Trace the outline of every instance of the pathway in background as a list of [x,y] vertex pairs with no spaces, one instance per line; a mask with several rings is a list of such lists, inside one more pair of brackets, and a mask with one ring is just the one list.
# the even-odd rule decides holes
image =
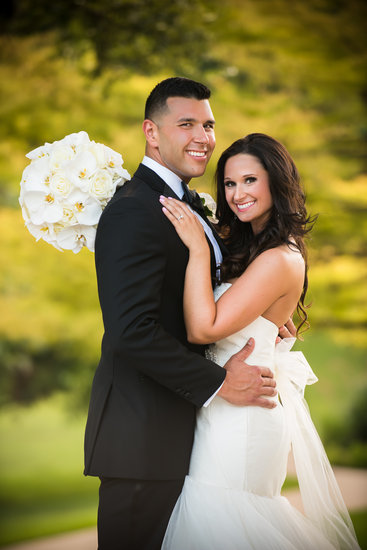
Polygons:
[[[2,550],[96,550],[97,546],[97,536],[95,527],[78,531],[14,545],[3,547]],[[347,468],[335,467],[334,471],[346,504],[349,510],[367,509],[367,470],[362,470]],[[299,491],[295,489],[284,493],[293,505],[302,511],[302,505]]]

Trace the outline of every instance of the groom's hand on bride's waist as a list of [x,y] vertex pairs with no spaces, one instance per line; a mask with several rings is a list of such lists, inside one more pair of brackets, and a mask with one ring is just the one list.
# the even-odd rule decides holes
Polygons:
[[258,406],[270,409],[276,407],[276,402],[269,398],[277,395],[275,379],[273,373],[270,368],[250,365],[245,362],[253,350],[255,345],[254,339],[250,338],[246,345],[237,353],[230,358],[224,366],[227,372],[224,382],[217,395],[235,405],[244,406]]

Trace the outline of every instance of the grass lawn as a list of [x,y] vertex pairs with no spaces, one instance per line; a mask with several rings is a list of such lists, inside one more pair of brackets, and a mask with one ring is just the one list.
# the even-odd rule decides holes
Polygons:
[[0,435],[3,442],[0,458],[0,503],[1,507],[0,528],[0,544],[66,531],[96,524],[98,479],[83,476],[83,434],[85,419],[83,415],[73,416],[66,410],[64,401],[60,395],[26,408],[13,407],[0,415]]
[[[47,400],[41,401],[29,407],[10,407],[0,412],[0,438],[2,442],[0,453],[0,545],[89,526],[96,525],[98,479],[83,477],[83,437],[86,414],[71,412],[65,396],[57,395]],[[302,349],[320,380],[318,384],[309,388],[307,396],[315,423],[321,428],[329,417],[343,415],[348,409],[358,387],[366,384],[366,378],[364,362],[365,351],[359,347],[353,347],[343,339],[337,343],[325,334],[318,333],[306,337],[305,343],[297,346]],[[351,514],[362,546],[367,550],[367,510]],[[287,489],[295,485],[291,478],[287,483]]]
[[367,550],[367,510],[360,510],[362,511],[352,512],[351,514],[351,518],[353,522],[358,540],[359,543],[362,550]]

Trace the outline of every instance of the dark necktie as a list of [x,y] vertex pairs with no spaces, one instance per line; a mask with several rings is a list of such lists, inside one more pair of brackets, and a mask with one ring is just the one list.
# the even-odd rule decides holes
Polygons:
[[181,183],[183,191],[183,193],[182,200],[190,205],[192,209],[196,211],[201,214],[205,214],[204,207],[200,197],[196,191],[193,191],[188,188],[187,184],[183,181]]

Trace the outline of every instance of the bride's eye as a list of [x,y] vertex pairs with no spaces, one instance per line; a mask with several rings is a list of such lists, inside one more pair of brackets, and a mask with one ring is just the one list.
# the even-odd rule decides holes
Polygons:
[[227,187],[232,187],[236,185],[235,182],[228,180],[224,182],[224,186]]
[[245,183],[247,184],[250,184],[256,182],[256,177],[248,177],[245,179]]

